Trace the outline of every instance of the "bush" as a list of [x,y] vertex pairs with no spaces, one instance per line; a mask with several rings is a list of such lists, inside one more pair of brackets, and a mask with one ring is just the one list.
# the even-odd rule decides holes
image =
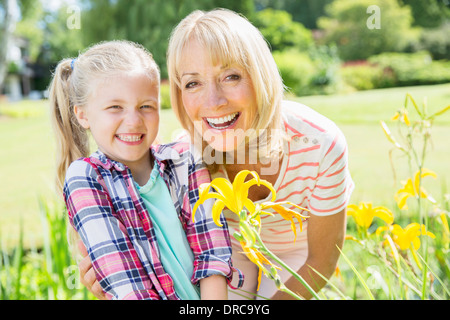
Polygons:
[[395,76],[391,69],[381,67],[377,65],[373,65],[366,62],[367,61],[363,61],[359,63],[346,64],[341,67],[340,72],[341,77],[344,82],[348,85],[358,90],[367,90],[379,88],[383,88],[395,86],[396,82]]
[[433,61],[431,55],[427,52],[419,52],[415,53],[383,53],[369,58],[368,61],[382,68],[388,68],[393,71],[397,80],[396,85],[401,86],[421,85],[430,84],[437,84],[450,82],[450,62],[442,60],[437,61]]
[[160,95],[161,103],[160,101],[161,109],[169,109],[171,108],[170,95],[170,87],[168,83],[166,82],[162,82],[160,88]]
[[338,78],[338,73],[339,67],[341,62],[338,55],[337,46],[327,46],[323,45],[321,46],[315,46],[310,48],[309,53],[310,57],[314,63],[316,68],[316,72],[312,79],[312,83],[311,83],[316,90],[318,94],[322,93],[326,93],[327,90],[319,90],[322,88],[329,87],[330,88],[337,84]]
[[334,91],[334,87],[337,82],[337,72],[340,61],[332,48],[323,46],[321,47],[313,47],[307,52],[301,52],[296,49],[285,50],[281,52],[277,51],[272,54],[278,66],[285,85],[288,87],[289,92],[298,96],[316,94],[326,94]]
[[324,31],[323,43],[335,43],[338,47],[340,58],[346,61],[359,60],[363,60],[375,54],[392,51],[397,52],[402,51],[409,46],[417,42],[420,34],[418,29],[411,26],[413,20],[409,6],[400,6],[397,0],[382,0],[376,1],[377,6],[380,10],[379,20],[380,22],[380,29],[370,29],[365,22],[372,16],[366,12],[370,6],[374,5],[374,1],[370,0],[335,0],[326,7],[327,17],[323,17],[319,18],[318,23],[319,27]]
[[253,24],[259,29],[266,40],[270,43],[272,50],[277,51],[282,51],[288,48],[292,48],[293,47],[303,51],[304,51],[314,44],[313,39],[312,32],[306,28],[300,23],[292,20],[291,14],[285,11],[268,8],[255,13]]
[[449,38],[450,30],[450,22],[442,24],[439,28],[431,29],[424,29],[421,35],[420,42],[418,45],[419,50],[425,50],[429,52],[432,56],[434,60],[446,59],[450,60],[450,36]]
[[277,64],[284,82],[290,92],[296,95],[304,95],[309,93],[310,85],[312,79],[316,71],[313,62],[310,58],[307,53],[296,51],[298,50],[287,50],[282,52],[274,52],[273,56]]

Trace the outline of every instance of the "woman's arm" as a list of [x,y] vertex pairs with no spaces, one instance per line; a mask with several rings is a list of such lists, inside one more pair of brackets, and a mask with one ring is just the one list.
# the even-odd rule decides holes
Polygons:
[[[336,246],[342,248],[344,242],[346,226],[346,209],[335,214],[327,216],[319,216],[311,215],[308,219],[308,226],[307,230],[308,242],[308,256],[304,265],[298,270],[298,274],[317,292],[327,283],[319,275],[309,267],[310,265],[328,280],[336,269],[340,253]],[[288,288],[297,293],[306,299],[312,298],[311,293],[292,276],[285,284]],[[280,291],[279,291],[271,298],[275,300],[288,300],[293,297]]]
[[85,286],[97,299],[102,300],[109,300],[109,298],[103,290],[100,284],[97,279],[94,268],[93,268],[91,260],[88,255],[86,248],[83,243],[82,240],[78,240],[78,246],[79,252],[83,257],[81,261],[78,264],[80,275],[80,280],[81,284]]

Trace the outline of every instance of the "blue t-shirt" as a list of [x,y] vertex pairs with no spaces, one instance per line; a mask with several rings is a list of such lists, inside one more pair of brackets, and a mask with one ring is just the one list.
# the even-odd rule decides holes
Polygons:
[[155,232],[161,256],[161,261],[165,271],[170,275],[174,282],[175,291],[182,300],[196,300],[200,299],[200,292],[198,287],[192,284],[190,280],[193,273],[193,266],[194,256],[187,240],[186,234],[181,224],[174,206],[166,184],[159,174],[159,168],[157,163],[155,162],[149,181],[145,185],[141,187],[135,182],[137,188],[149,213]]

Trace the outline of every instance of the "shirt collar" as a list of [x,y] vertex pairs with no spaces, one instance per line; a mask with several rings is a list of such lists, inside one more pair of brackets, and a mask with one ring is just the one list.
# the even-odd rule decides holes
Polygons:
[[173,143],[171,144],[167,144],[152,146],[151,150],[156,160],[160,162],[162,161],[171,160],[175,161],[180,159],[180,153],[174,148],[174,144]]
[[[150,149],[155,159],[159,162],[170,160],[176,161],[181,159],[180,155],[178,151],[174,149],[172,144],[168,145],[160,145],[152,146]],[[90,156],[91,162],[108,170],[112,170],[110,169],[113,168],[118,171],[125,171],[128,167],[120,162],[108,158],[102,151],[98,150]]]
[[117,161],[108,158],[102,151],[98,150],[95,152],[90,156],[91,162],[108,170],[109,170],[114,167],[115,170],[119,171],[123,171],[127,169],[127,166]]

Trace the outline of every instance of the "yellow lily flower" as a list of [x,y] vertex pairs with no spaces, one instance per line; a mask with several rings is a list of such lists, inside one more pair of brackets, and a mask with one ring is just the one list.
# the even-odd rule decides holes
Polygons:
[[419,187],[420,182],[424,177],[429,176],[436,178],[436,174],[432,171],[424,168],[420,171],[417,171],[414,178],[414,182],[410,177],[406,182],[403,182],[403,187],[397,191],[394,197],[400,209],[404,210],[409,209],[406,202],[409,197],[416,197],[427,198],[434,203],[434,199],[429,196],[423,187]]
[[434,239],[435,235],[431,232],[427,231],[424,225],[420,225],[417,223],[411,223],[403,229],[399,224],[393,225],[392,231],[393,237],[394,242],[398,245],[401,250],[407,250],[412,248],[417,251],[420,247],[420,242],[419,235],[426,235]]
[[251,261],[259,267],[258,281],[258,285],[257,290],[259,290],[261,282],[261,277],[263,272],[267,277],[271,278],[277,276],[268,271],[265,265],[267,265],[271,268],[274,268],[280,270],[282,269],[275,265],[262,254],[259,250],[247,245],[245,242],[240,242],[241,246],[242,247],[244,252],[250,261]]
[[450,231],[447,220],[446,214],[447,213],[443,212],[440,214],[440,218],[443,226],[444,231],[443,236],[444,248],[449,249],[450,235]]
[[[298,298],[299,296],[285,287],[277,273],[277,269],[282,270],[264,256],[264,254],[287,270],[308,289],[316,299],[320,299],[314,290],[293,270],[274,254],[267,249],[260,237],[259,233],[261,226],[260,214],[265,214],[274,215],[263,210],[272,209],[278,213],[285,219],[290,221],[292,229],[296,237],[296,231],[294,218],[298,219],[302,230],[302,219],[308,218],[284,206],[289,205],[305,211],[309,210],[296,205],[290,202],[274,202],[276,198],[276,192],[271,183],[265,180],[260,179],[256,171],[243,170],[238,173],[232,183],[223,178],[217,178],[207,184],[202,184],[199,189],[199,199],[193,208],[192,219],[194,220],[196,210],[198,209],[199,205],[210,199],[216,199],[212,209],[212,218],[217,225],[222,226],[220,222],[220,215],[225,206],[239,216],[239,231],[234,232],[234,237],[239,241],[244,252],[250,260],[259,267],[258,286],[259,287],[262,271],[269,279],[273,279],[278,289]],[[255,185],[262,185],[268,188],[272,192],[271,200],[260,204],[255,205],[248,197],[249,188]],[[249,181],[245,181],[248,175],[254,176]],[[212,187],[215,191],[209,191]],[[266,266],[270,267],[269,271]]]
[[409,119],[407,110],[405,109],[400,109],[400,110],[395,113],[395,115],[390,119],[393,120],[399,120],[403,122],[408,126],[412,125],[411,124]]
[[396,224],[392,226],[378,228],[376,232],[378,234],[388,229],[392,234],[392,238],[394,242],[398,246],[400,250],[410,250],[419,268],[421,268],[421,265],[417,257],[416,251],[420,248],[420,241],[419,236],[424,235],[428,236],[434,240],[435,236],[432,232],[426,230],[425,225],[421,225],[417,223],[411,223],[403,229],[400,225]]
[[396,140],[392,134],[389,128],[385,122],[384,121],[380,121],[381,126],[388,140],[396,147],[401,150],[406,152],[405,148],[402,147]]
[[291,228],[293,231],[295,236],[294,241],[295,242],[297,235],[294,219],[295,217],[299,223],[301,233],[302,229],[302,225],[303,227],[302,219],[307,219],[308,217],[300,214],[288,208],[286,208],[282,205],[288,205],[293,206],[301,210],[308,211],[310,210],[299,206],[291,202],[285,201],[283,202],[265,202],[261,204],[260,208],[262,213],[270,214],[270,213],[262,211],[263,210],[270,208],[277,212],[279,214],[286,220],[291,221]]
[[[212,209],[212,216],[214,221],[217,225],[222,226],[219,220],[222,210],[226,207],[230,210],[238,215],[245,207],[251,212],[255,212],[255,205],[248,197],[248,191],[251,186],[256,185],[265,185],[272,193],[272,201],[275,200],[276,192],[273,187],[268,181],[260,179],[256,172],[247,170],[241,170],[236,176],[232,184],[226,178],[217,178],[207,184],[202,184],[199,188],[200,197],[193,209],[193,220],[199,205],[212,198],[216,199]],[[246,177],[250,174],[254,177],[250,181],[245,182]],[[211,187],[215,189],[218,192],[210,192]]]
[[360,202],[359,206],[352,204],[347,206],[347,215],[352,216],[355,220],[356,224],[366,229],[370,227],[373,221],[374,217],[378,217],[384,221],[388,224],[392,224],[394,220],[393,214],[387,207],[381,206],[373,207],[372,203]]

